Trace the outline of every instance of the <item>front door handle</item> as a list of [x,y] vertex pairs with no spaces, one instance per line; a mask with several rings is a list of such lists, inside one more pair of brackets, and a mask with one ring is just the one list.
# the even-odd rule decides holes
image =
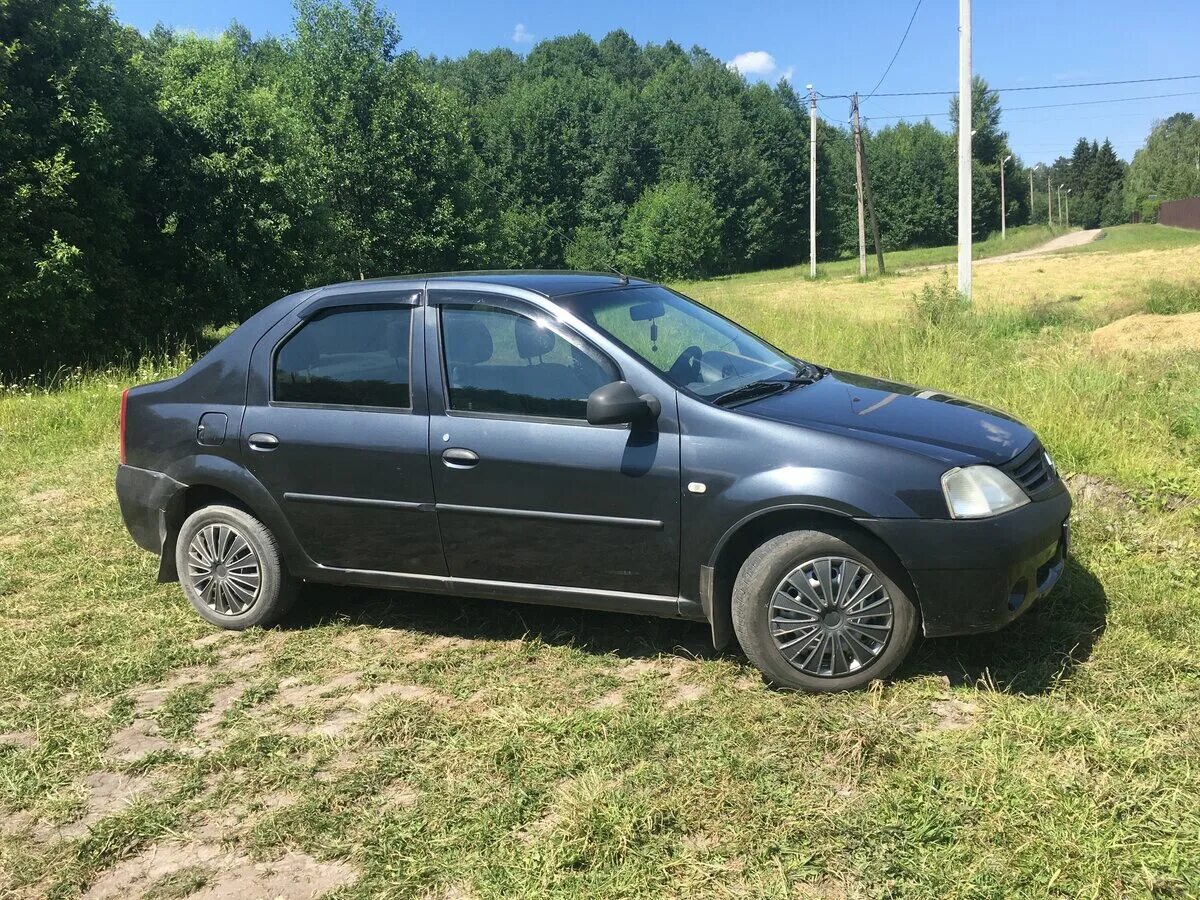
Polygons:
[[279,445],[279,439],[273,434],[260,432],[251,434],[247,440],[249,447],[254,450],[261,451],[270,451],[276,449]]
[[470,450],[462,448],[448,448],[442,454],[442,458],[445,465],[451,468],[470,468],[475,466],[480,460],[479,455]]

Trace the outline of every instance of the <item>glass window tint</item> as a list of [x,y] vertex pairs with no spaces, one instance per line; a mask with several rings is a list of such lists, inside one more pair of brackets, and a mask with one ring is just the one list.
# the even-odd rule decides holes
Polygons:
[[545,318],[534,318],[510,310],[481,303],[454,303],[441,305],[441,327],[450,405],[453,410],[562,418],[586,419],[586,398],[597,388],[621,378],[612,362],[578,338]]
[[391,307],[384,309],[343,309],[311,321],[291,336],[278,352],[275,365],[274,397],[276,401],[318,404],[406,408],[410,406],[409,368],[412,309]]

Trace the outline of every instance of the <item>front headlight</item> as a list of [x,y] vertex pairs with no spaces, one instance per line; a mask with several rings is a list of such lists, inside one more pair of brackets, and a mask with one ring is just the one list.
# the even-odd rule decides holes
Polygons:
[[982,518],[999,514],[1019,507],[1029,502],[1029,498],[1011,478],[996,468],[981,465],[953,469],[945,473],[941,478],[944,493],[950,513],[954,518],[967,519]]

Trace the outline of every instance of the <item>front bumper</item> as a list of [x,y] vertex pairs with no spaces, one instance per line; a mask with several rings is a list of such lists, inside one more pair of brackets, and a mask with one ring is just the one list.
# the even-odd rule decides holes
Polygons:
[[138,547],[160,555],[166,536],[167,509],[186,486],[164,474],[123,464],[118,466],[115,485],[119,505],[125,525]]
[[896,552],[912,579],[922,616],[923,632],[929,637],[982,633],[998,630],[1018,618],[1054,587],[1064,568],[1070,542],[1069,517],[1072,503],[1065,488],[1060,493],[986,520],[874,520],[864,523]]

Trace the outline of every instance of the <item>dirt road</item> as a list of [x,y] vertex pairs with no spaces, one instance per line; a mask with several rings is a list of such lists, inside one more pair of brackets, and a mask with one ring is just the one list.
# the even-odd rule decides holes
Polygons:
[[1055,252],[1089,243],[1097,238],[1101,233],[1102,229],[1091,229],[1073,232],[1056,237],[1041,245],[1027,250],[997,256],[975,261],[976,265],[996,263],[1025,258]]

